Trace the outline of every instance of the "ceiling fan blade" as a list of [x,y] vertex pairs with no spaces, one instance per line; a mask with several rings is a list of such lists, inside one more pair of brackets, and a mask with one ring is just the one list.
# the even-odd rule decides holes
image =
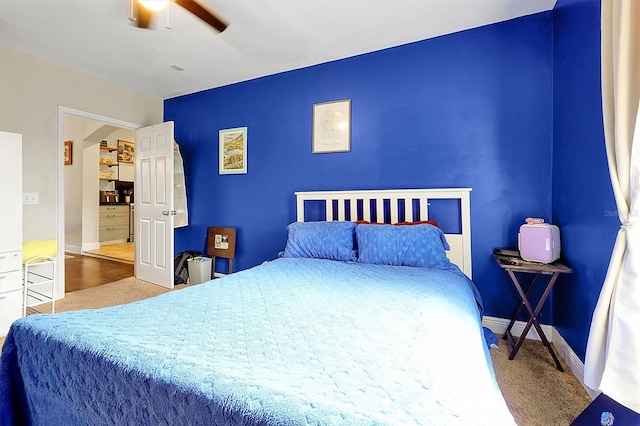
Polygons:
[[135,2],[136,6],[136,25],[140,28],[148,28],[150,24],[153,17],[154,12],[142,6],[137,2]]
[[227,28],[227,24],[221,20],[211,12],[196,1],[194,0],[174,0],[176,4],[177,4],[190,12],[217,30],[217,31],[222,32]]

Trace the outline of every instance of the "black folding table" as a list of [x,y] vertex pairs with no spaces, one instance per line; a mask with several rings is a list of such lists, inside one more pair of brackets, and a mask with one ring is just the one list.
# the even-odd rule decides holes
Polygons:
[[[513,360],[524,341],[531,327],[534,326],[538,333],[543,343],[547,348],[553,359],[558,370],[564,371],[550,343],[546,337],[542,329],[538,320],[538,316],[560,273],[570,273],[573,271],[566,266],[558,262],[546,264],[526,261],[521,258],[494,253],[494,257],[499,266],[506,271],[521,298],[521,302],[517,305],[512,316],[503,338],[508,341],[512,349],[508,359]],[[538,279],[541,275],[550,276],[545,290],[537,304],[534,310],[529,299],[530,294]],[[529,312],[530,318],[517,341],[514,338],[511,331],[523,306]],[[533,277],[525,292],[516,274],[533,274]]]

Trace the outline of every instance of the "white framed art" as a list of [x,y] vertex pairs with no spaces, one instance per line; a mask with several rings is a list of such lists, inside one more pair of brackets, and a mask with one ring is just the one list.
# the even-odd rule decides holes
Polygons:
[[351,103],[350,99],[318,103],[313,105],[313,114],[312,153],[318,153],[345,152],[350,152],[351,118]]
[[240,128],[224,129],[219,131],[219,174],[243,174],[247,173],[247,127],[238,127]]

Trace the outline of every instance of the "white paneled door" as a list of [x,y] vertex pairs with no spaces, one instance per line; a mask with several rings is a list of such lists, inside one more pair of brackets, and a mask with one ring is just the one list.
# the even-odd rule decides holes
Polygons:
[[173,164],[174,122],[167,122],[136,130],[135,157],[135,207],[136,275],[139,279],[169,288],[174,286],[174,208]]

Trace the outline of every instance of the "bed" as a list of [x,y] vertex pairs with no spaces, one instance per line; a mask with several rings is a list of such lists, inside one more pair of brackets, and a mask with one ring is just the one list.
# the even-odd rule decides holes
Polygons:
[[[515,424],[497,385],[481,324],[481,302],[470,276],[470,241],[468,190],[412,190],[315,193],[297,193],[298,221],[287,226],[288,240],[281,257],[245,271],[139,302],[103,309],[30,316],[14,322],[7,337],[0,362],[0,424],[114,425],[112,424],[221,425],[407,425],[411,424],[510,425]],[[457,200],[458,232],[451,234],[423,221],[431,219],[428,211],[436,199]],[[412,226],[376,225],[367,222],[389,222],[413,222]],[[320,211],[323,221],[305,221]],[[449,256],[459,263],[449,262],[443,247],[450,244]],[[410,242],[415,238],[429,239],[428,244]]]

